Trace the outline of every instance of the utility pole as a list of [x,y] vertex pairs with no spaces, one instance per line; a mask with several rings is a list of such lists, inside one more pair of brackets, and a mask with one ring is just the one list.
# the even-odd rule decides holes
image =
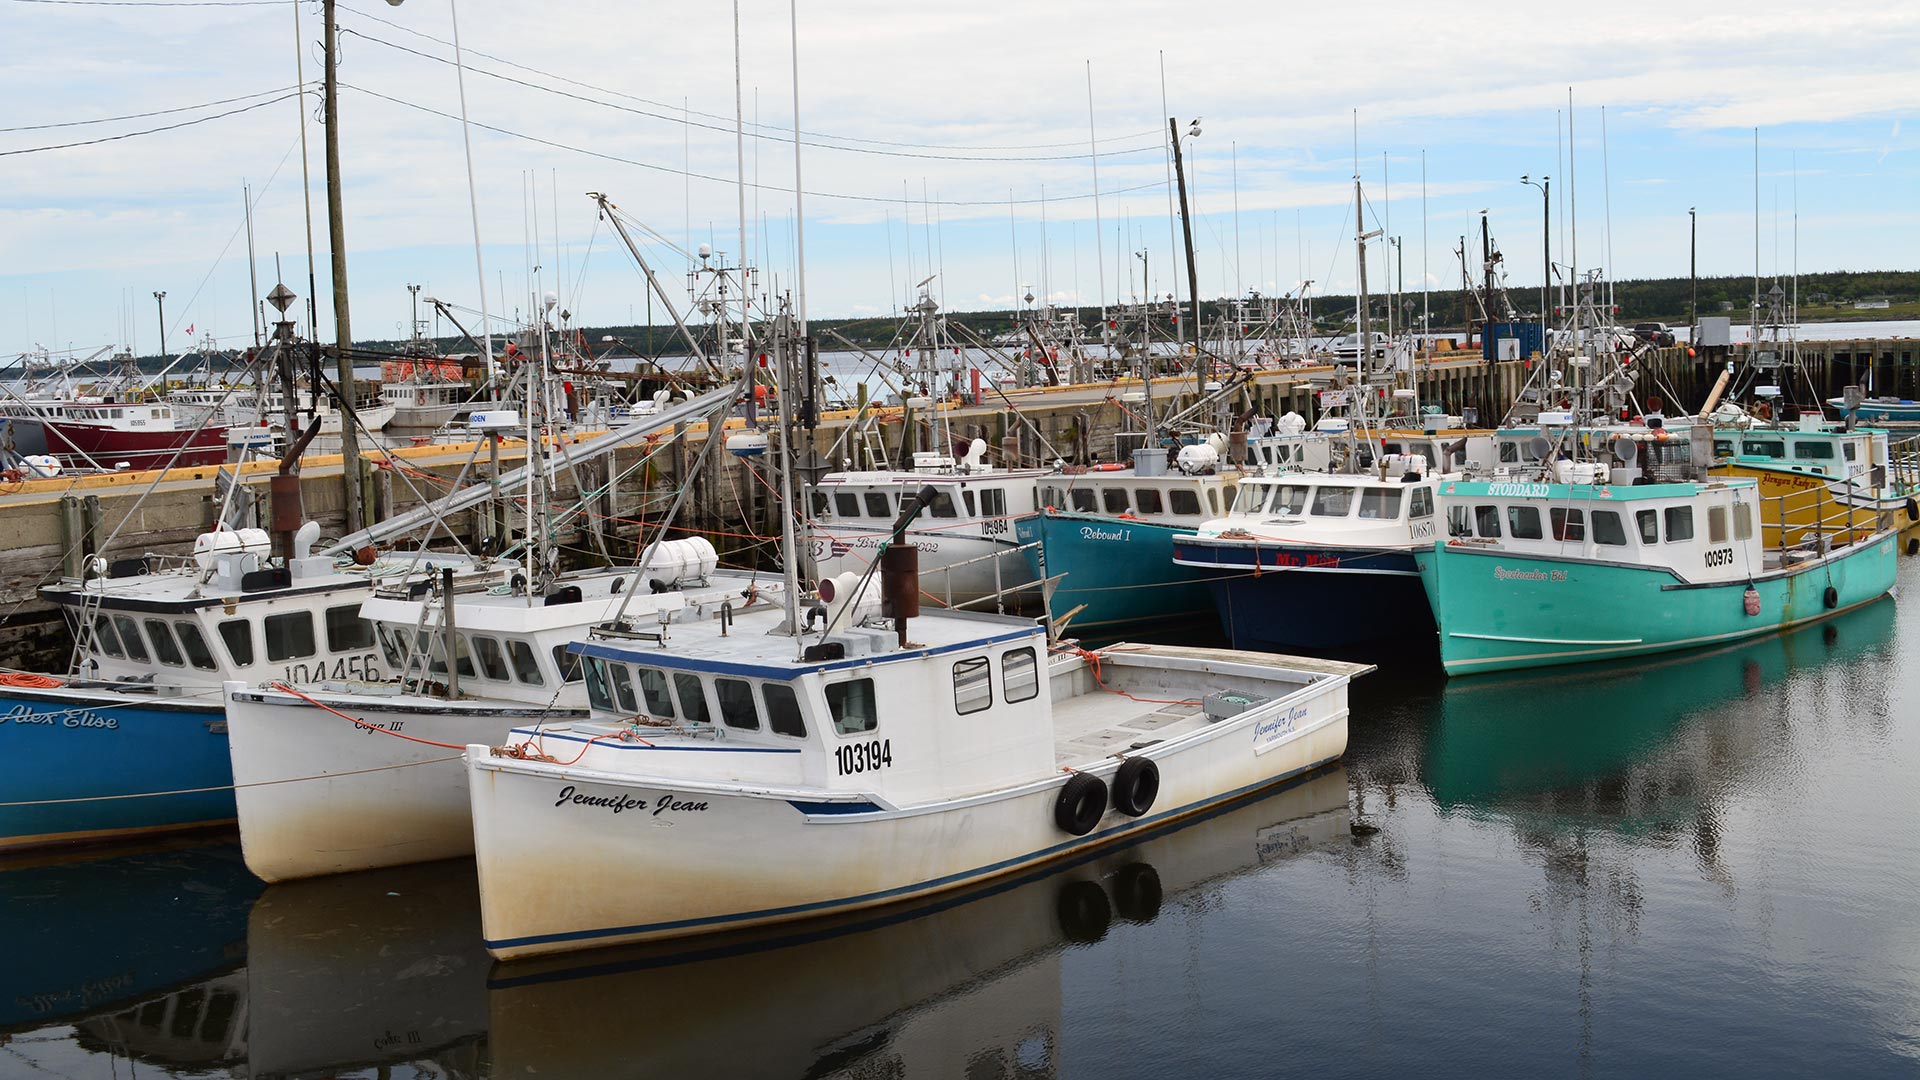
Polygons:
[[1542,326],[1541,351],[1543,355],[1547,352],[1551,318],[1549,310],[1549,292],[1552,274],[1550,212],[1550,176],[1543,176],[1539,183],[1534,183],[1527,174],[1522,176],[1523,184],[1539,188],[1543,194],[1543,279],[1541,287],[1541,318]]
[[157,303],[160,337],[160,358],[164,366],[166,358],[166,326],[164,318],[164,303],[165,291],[155,291],[153,295]]
[[[358,532],[363,527],[360,482],[360,465],[354,397],[354,384],[340,168],[337,78],[337,28],[335,0],[323,0],[325,153],[333,302],[335,321],[337,381],[340,396],[343,502],[346,533]],[[320,386],[311,387],[317,407]]]
[[1697,346],[1696,334],[1697,326],[1697,212],[1695,207],[1689,207],[1690,229],[1690,260],[1689,265],[1690,290],[1689,347]]
[[[1197,384],[1199,380],[1199,350],[1201,338],[1201,303],[1197,288],[1197,269],[1195,261],[1194,246],[1181,146],[1181,138],[1176,118],[1168,117],[1186,253],[1187,273],[1193,316],[1193,337],[1196,347],[1195,370]],[[1197,136],[1200,132],[1199,121],[1195,119],[1190,126],[1191,134]]]

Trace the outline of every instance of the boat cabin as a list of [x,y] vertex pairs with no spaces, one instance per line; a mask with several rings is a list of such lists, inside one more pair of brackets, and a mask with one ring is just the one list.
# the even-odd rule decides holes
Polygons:
[[1039,484],[1039,506],[1058,511],[1134,518],[1186,528],[1201,521],[1221,516],[1234,500],[1239,480],[1238,476],[1167,474],[1142,476],[1131,471],[1091,472],[1051,475]]

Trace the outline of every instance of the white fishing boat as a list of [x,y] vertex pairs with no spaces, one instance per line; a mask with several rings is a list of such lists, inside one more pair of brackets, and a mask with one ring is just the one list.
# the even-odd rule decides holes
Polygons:
[[1205,649],[1131,645],[1054,657],[1040,625],[1007,616],[947,611],[919,615],[911,545],[889,545],[879,583],[850,574],[827,584],[791,633],[792,613],[758,608],[731,620],[668,618],[652,631],[604,629],[573,648],[583,658],[592,719],[521,727],[502,743],[466,748],[487,948],[501,958],[708,932],[862,908],[963,886],[1101,845],[1288,778],[1341,757],[1347,743],[1347,683],[1366,666]]
[[668,541],[665,553],[644,560],[652,569],[639,579],[627,569],[560,576],[542,597],[517,588],[470,587],[382,590],[366,601],[359,612],[374,628],[391,680],[332,679],[302,684],[226,685],[226,706],[242,851],[249,869],[267,881],[280,881],[461,856],[471,851],[473,835],[458,748],[474,741],[504,741],[515,726],[586,718],[588,699],[579,664],[566,648],[592,626],[620,616],[647,624],[679,612],[695,619],[763,607],[778,595],[777,581],[715,571],[715,551],[705,539]]
[[889,535],[889,524],[930,489],[925,514],[909,529],[908,538],[920,548],[924,562],[920,569],[929,599],[950,606],[978,605],[1037,582],[1015,536],[1014,521],[1037,510],[1036,484],[1053,473],[1038,469],[1010,470],[984,464],[986,445],[976,439],[959,460],[937,452],[917,453],[913,469],[830,473],[814,485],[805,545],[820,577],[866,572]]

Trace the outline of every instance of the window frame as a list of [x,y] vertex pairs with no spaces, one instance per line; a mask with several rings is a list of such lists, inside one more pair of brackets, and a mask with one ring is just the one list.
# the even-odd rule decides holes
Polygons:
[[[725,676],[715,676],[712,681],[714,702],[724,725],[731,729],[745,731],[760,731],[763,726],[763,719],[759,711],[758,696],[752,683],[744,679]],[[728,693],[738,694],[734,704],[744,704],[747,715],[736,718],[735,712],[729,705]]]
[[[762,681],[759,685],[760,707],[770,733],[785,738],[805,739],[807,735],[805,712],[800,702],[798,691],[792,683],[779,681]],[[786,704],[776,709],[772,696],[777,693],[783,696]],[[783,730],[783,720],[790,718],[799,730]]]
[[[1001,657],[1001,688],[1004,702],[1010,704],[1031,700],[1039,695],[1040,671],[1037,653],[1031,646],[1007,650]],[[1017,697],[1015,686],[1010,676],[1015,660],[1023,657],[1031,680],[1031,686],[1021,685],[1026,692]]]
[[[182,649],[186,655],[189,665],[197,670],[218,671],[219,665],[210,645],[198,623],[192,620],[183,620],[176,627]],[[202,656],[206,662],[201,662]]]
[[[955,661],[952,668],[954,703],[956,714],[962,716],[990,710],[994,703],[994,695],[991,656],[974,656]],[[969,680],[973,679],[976,672],[980,673],[979,683],[985,688],[984,701],[978,704],[964,703],[961,696],[963,674]]]
[[[1663,522],[1666,543],[1681,543],[1690,542],[1695,536],[1692,506],[1669,506],[1663,508]],[[1675,536],[1676,523],[1684,523],[1684,535]]]
[[[254,634],[252,621],[244,617],[221,620],[216,626],[216,631],[235,667],[243,669],[254,665],[259,654],[258,643]],[[229,632],[231,628],[237,628],[246,646],[244,658],[235,647],[235,635]]]
[[[853,737],[864,736],[880,728],[874,680],[870,676],[829,682],[824,688],[824,696],[828,705],[829,717],[836,737]],[[868,708],[865,727],[847,727],[842,720],[847,714],[846,706],[855,688],[864,687],[863,702]]]
[[[275,663],[307,659],[317,655],[319,643],[311,611],[304,609],[264,615],[260,621],[266,645],[267,662]],[[276,655],[274,625],[296,627],[304,623],[306,652],[291,651]],[[294,631],[294,641],[282,643],[290,644],[297,649],[300,644],[298,631]]]
[[[360,617],[360,603],[333,606],[323,609],[322,615],[327,651],[334,653],[366,651],[376,647],[376,635],[372,623]],[[357,643],[350,639],[343,643],[335,639],[344,636],[336,631],[352,630],[351,626],[335,627],[335,616],[342,613],[364,632],[365,640]]]

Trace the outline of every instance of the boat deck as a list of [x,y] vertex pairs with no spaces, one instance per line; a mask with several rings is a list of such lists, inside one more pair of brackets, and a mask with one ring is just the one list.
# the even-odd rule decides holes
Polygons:
[[1063,766],[1082,765],[1116,754],[1208,726],[1208,720],[1198,697],[1183,702],[1170,699],[1142,702],[1097,688],[1065,701],[1055,700],[1053,713],[1057,763]]

